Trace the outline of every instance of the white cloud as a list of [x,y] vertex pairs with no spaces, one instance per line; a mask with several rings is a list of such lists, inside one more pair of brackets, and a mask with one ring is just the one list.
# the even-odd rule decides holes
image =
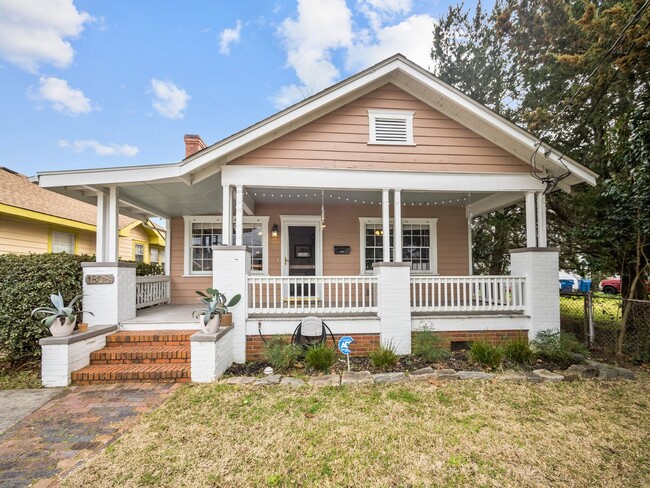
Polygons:
[[102,144],[95,140],[76,140],[72,142],[63,139],[58,142],[59,147],[71,149],[75,152],[80,153],[90,148],[98,156],[121,156],[132,157],[138,154],[139,150],[137,147],[126,144],[120,145],[113,143],[107,144],[109,145]]
[[368,32],[358,36],[356,42],[348,49],[346,61],[346,69],[353,71],[361,70],[397,53],[401,53],[417,64],[425,68],[431,63],[430,52],[430,42],[435,19],[428,14],[410,16],[398,24],[381,27],[377,31]]
[[49,64],[59,68],[66,68],[73,62],[74,51],[68,39],[78,37],[84,29],[85,24],[95,20],[87,13],[78,11],[71,0],[0,0],[0,58],[12,63],[29,72],[36,72],[40,64]]
[[81,90],[71,88],[65,80],[53,77],[40,77],[38,92],[35,94],[30,94],[31,99],[49,102],[53,110],[73,116],[90,112],[92,109],[90,101]]
[[151,79],[151,85],[155,97],[152,103],[153,106],[160,115],[172,119],[181,119],[185,116],[184,112],[188,105],[188,103],[191,98],[186,91],[178,87],[173,83],[169,81],[163,81],[156,79]]
[[240,20],[237,20],[236,26],[234,29],[228,28],[224,30],[220,33],[220,53],[226,55],[230,55],[230,47],[231,45],[239,42],[242,24]]
[[298,101],[302,94],[312,94],[332,84],[339,76],[339,71],[332,60],[334,50],[349,46],[353,40],[352,23],[352,15],[344,0],[298,0],[298,14],[296,19],[290,17],[284,20],[278,31],[287,52],[287,65],[294,69],[301,83],[300,87],[284,87],[274,100],[290,100],[286,97],[292,93],[295,97],[290,102]]
[[359,29],[352,21],[352,13],[344,0],[298,0],[297,17],[287,17],[277,30],[287,54],[287,65],[295,71],[300,84],[283,86],[271,99],[277,108],[283,108],[323,89],[338,81],[341,75],[333,56],[340,55],[346,71],[358,71],[400,52],[425,68],[430,62],[430,48],[434,19],[428,15],[408,15],[412,8],[412,0],[358,0],[356,4],[358,11],[367,19],[368,27]]

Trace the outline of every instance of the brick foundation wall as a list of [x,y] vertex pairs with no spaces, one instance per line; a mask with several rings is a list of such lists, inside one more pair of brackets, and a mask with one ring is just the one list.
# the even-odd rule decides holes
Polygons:
[[483,330],[481,331],[437,331],[434,333],[443,339],[443,344],[450,348],[451,342],[460,341],[465,341],[469,342],[481,340],[491,344],[497,345],[503,342],[518,339],[528,339],[528,330],[499,330],[487,331]]
[[[365,356],[370,352],[378,349],[380,342],[380,336],[378,333],[372,334],[347,333],[345,334],[334,334],[335,340],[338,344],[338,340],[345,335],[349,335],[353,337],[355,341],[351,346],[352,356]],[[250,335],[246,337],[246,361],[254,361],[260,359],[260,355],[264,347],[264,343],[262,339],[259,335]],[[291,335],[264,335],[264,339],[268,341],[273,338],[281,337],[288,341],[291,339]],[[331,345],[331,337],[328,336],[328,345]]]

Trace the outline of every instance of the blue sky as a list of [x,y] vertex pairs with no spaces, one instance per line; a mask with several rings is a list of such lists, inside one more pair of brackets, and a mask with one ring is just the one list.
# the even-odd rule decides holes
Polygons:
[[448,2],[408,0],[313,0],[179,1],[147,0],[111,2],[91,0],[0,0],[0,164],[30,176],[38,171],[173,162],[184,157],[183,134],[198,133],[209,145],[397,52],[427,67],[433,22],[447,10]]

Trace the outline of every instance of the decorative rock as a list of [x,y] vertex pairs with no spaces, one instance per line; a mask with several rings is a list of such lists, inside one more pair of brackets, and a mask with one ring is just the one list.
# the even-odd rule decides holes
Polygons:
[[369,371],[353,372],[355,371],[344,371],[342,375],[341,381],[341,385],[365,385],[374,383],[372,375]]
[[337,375],[331,374],[333,375],[328,375],[312,377],[309,381],[309,385],[317,387],[334,386],[339,386],[340,382],[340,377]]
[[277,375],[272,375],[260,378],[256,380],[253,384],[255,386],[263,386],[276,385],[280,383],[282,376],[283,375],[275,374]]
[[435,378],[435,374],[433,368],[429,367],[424,367],[409,373],[409,379],[412,381],[427,381],[430,379]]
[[459,379],[464,380],[470,379],[473,380],[485,380],[494,378],[496,374],[482,372],[472,371],[458,371],[457,375]]
[[459,379],[459,377],[456,371],[452,369],[442,369],[440,370],[434,370],[433,377],[440,380],[455,380]]
[[536,374],[531,372],[525,372],[523,373],[526,378],[528,382],[535,383],[541,383],[545,380],[543,378]]
[[619,373],[618,372],[615,368],[604,367],[598,369],[598,378],[603,379],[615,379],[619,377]]
[[288,377],[284,377],[280,382],[281,387],[282,386],[287,386],[296,388],[297,387],[301,387],[306,386],[306,384],[304,380],[298,378]]
[[232,385],[247,385],[252,383],[256,381],[257,379],[256,377],[248,376],[235,376],[237,377],[232,377],[228,378],[225,380],[225,384]]
[[582,378],[585,378],[589,379],[597,377],[599,373],[599,369],[593,366],[588,365],[584,364],[575,364],[566,369],[566,373],[571,374],[575,374]]
[[400,372],[395,372],[391,373],[382,373],[373,375],[374,383],[396,383],[408,381],[408,377],[404,373]]
[[539,377],[544,381],[549,382],[560,382],[564,380],[564,376],[560,374],[553,373],[545,369],[537,369],[532,372]]
[[527,382],[528,378],[523,374],[513,371],[505,371],[504,373],[496,376],[496,380],[497,379],[501,381],[522,382]]
[[618,377],[623,379],[634,380],[635,378],[635,373],[632,371],[628,369],[617,367],[612,369],[615,369],[618,373]]

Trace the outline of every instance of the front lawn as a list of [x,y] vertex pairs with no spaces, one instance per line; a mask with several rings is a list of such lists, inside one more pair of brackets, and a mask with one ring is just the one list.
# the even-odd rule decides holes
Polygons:
[[68,479],[68,486],[234,486],[510,486],[514,487],[571,486],[650,486],[650,378],[644,373],[637,382],[586,381],[554,384],[525,384],[471,381],[412,383],[354,388],[296,389],[281,387],[235,387],[214,384],[185,386],[158,410],[145,416],[143,422]]
[[42,388],[40,373],[40,363],[38,359],[33,359],[17,366],[10,364],[2,354],[0,354],[0,390],[15,389],[25,389]]

